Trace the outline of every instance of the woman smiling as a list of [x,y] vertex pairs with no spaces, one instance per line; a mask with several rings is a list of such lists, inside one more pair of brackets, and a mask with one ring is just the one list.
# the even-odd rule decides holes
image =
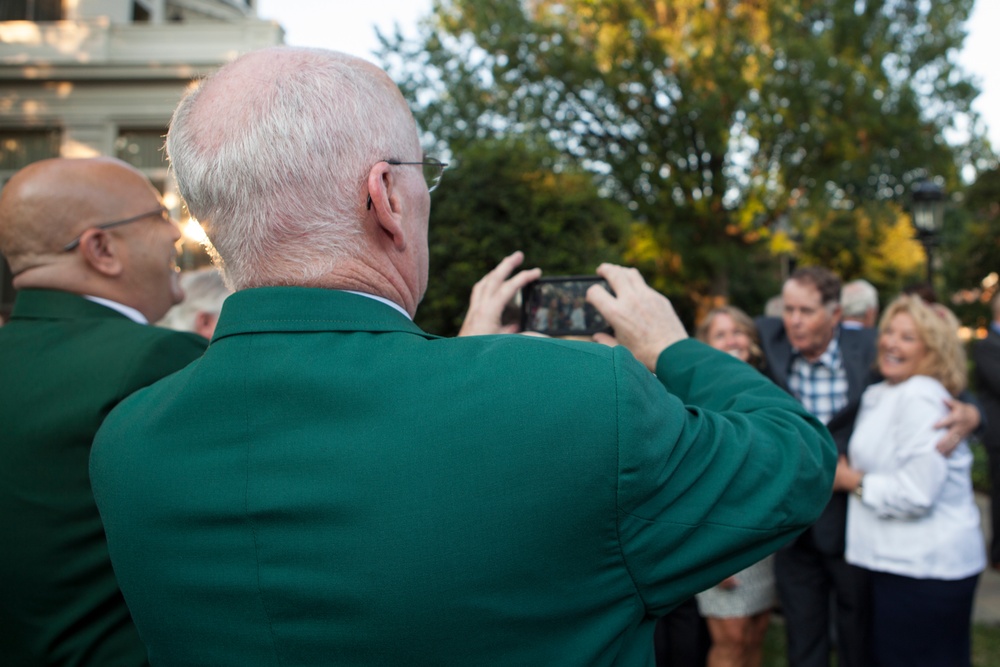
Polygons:
[[946,459],[935,447],[942,434],[932,426],[947,410],[944,402],[965,389],[965,355],[957,334],[957,319],[944,306],[927,304],[916,296],[901,296],[888,306],[879,327],[877,364],[885,381],[871,386],[864,393],[849,451],[849,463],[842,459],[834,487],[853,492],[848,511],[846,560],[871,572],[874,657],[878,667],[967,667],[970,663],[970,623],[975,586],[985,565],[984,544],[970,480],[972,454],[964,442]]
[[[757,667],[762,663],[763,643],[776,594],[773,558],[769,556],[696,596],[700,612],[706,619],[712,642],[705,667]],[[695,332],[698,339],[759,369],[763,361],[758,335],[752,320],[745,312],[732,306],[720,306],[709,312]]]

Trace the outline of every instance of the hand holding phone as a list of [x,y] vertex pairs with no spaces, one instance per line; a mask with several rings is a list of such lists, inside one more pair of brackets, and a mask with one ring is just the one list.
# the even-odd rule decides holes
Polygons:
[[524,284],[536,279],[541,275],[541,270],[537,268],[513,272],[523,263],[524,257],[522,251],[516,251],[506,257],[491,271],[476,283],[472,291],[469,308],[458,336],[483,335],[505,333],[513,333],[516,329],[516,325],[509,327],[505,326],[502,320],[504,308],[514,297]]
[[608,345],[622,344],[649,369],[655,373],[658,359],[663,350],[689,336],[668,298],[651,288],[636,269],[605,263],[598,266],[597,273],[613,287],[615,295],[600,289],[591,290],[590,300],[615,328],[614,338],[599,335],[594,337],[596,341]]

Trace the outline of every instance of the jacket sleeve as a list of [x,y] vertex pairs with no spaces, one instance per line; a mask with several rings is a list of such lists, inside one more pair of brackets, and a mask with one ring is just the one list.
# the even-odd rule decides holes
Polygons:
[[905,519],[919,518],[930,512],[946,481],[948,472],[948,461],[935,448],[945,429],[934,429],[932,425],[944,415],[943,400],[947,395],[943,388],[937,390],[928,382],[922,382],[923,378],[912,378],[902,390],[906,392],[893,415],[873,415],[877,419],[889,419],[892,426],[892,440],[882,445],[891,448],[894,454],[894,464],[890,471],[865,474],[863,503],[874,510],[879,517]]
[[689,339],[667,348],[658,360],[657,383],[625,353],[616,356],[618,377],[619,463],[618,522],[621,548],[639,593],[651,613],[659,613],[773,552],[815,521],[830,497],[837,452],[827,429],[791,397],[750,366],[698,342]]

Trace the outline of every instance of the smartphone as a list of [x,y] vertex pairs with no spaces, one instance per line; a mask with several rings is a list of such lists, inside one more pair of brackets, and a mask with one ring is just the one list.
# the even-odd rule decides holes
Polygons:
[[598,276],[556,276],[541,278],[525,286],[521,293],[521,331],[533,331],[552,336],[590,336],[597,332],[611,333],[611,328],[603,317],[586,299],[586,292],[591,285],[600,284],[611,293],[608,283]]

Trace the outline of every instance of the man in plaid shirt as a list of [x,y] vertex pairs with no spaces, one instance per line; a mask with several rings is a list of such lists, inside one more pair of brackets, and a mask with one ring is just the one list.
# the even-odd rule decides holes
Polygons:
[[[757,322],[769,377],[794,396],[829,428],[842,456],[846,454],[862,392],[870,384],[881,380],[874,367],[878,330],[841,328],[840,279],[832,272],[819,266],[796,269],[784,284],[782,292],[783,309],[781,318],[759,318]],[[830,632],[832,608],[840,667],[864,667],[869,664],[868,583],[862,571],[844,561],[847,494],[836,490],[820,519],[800,537],[777,553],[775,564],[779,597],[786,622],[789,667],[829,667],[831,644]],[[973,405],[955,402],[951,414],[938,425],[949,429],[938,448],[946,454],[980,424],[979,410]]]

